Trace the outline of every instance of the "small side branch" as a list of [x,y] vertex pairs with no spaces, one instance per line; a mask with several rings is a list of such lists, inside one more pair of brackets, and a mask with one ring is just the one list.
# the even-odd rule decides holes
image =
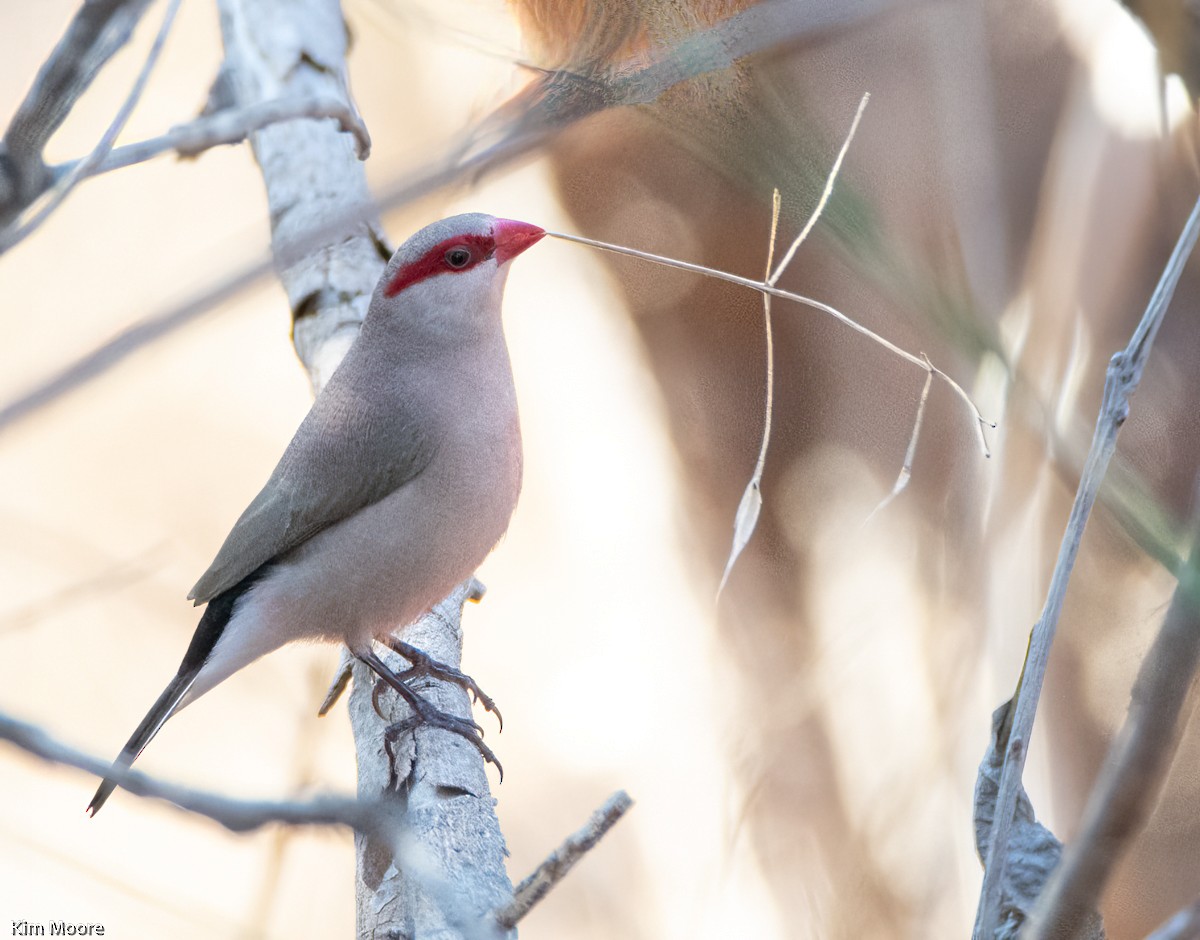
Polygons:
[[[144,162],[167,152],[174,152],[183,157],[193,157],[216,146],[243,142],[253,133],[271,125],[295,119],[332,119],[337,121],[341,130],[354,136],[357,157],[363,161],[369,156],[371,145],[370,136],[359,115],[344,98],[283,98],[220,111],[173,128],[163,135],[112,150],[93,171],[93,176]],[[72,171],[79,165],[77,161],[58,165],[52,169],[56,181]]]
[[1196,202],[1144,315],[1126,348],[1112,357],[1108,368],[1100,413],[1060,549],[1043,612],[1034,627],[1018,688],[1012,720],[1001,739],[1005,758],[974,932],[975,940],[993,937],[999,917],[1004,880],[1005,860],[1029,742],[1052,643],[1087,520],[1115,450],[1118,431],[1128,416],[1130,399],[1140,380],[1151,348],[1185,264],[1200,235],[1200,201]]
[[[923,386],[909,442],[901,469],[891,491],[872,511],[863,522],[864,526],[887,507],[891,502],[905,490],[912,477],[912,469],[924,417],[926,406],[934,375],[933,364],[929,363],[930,369]],[[923,356],[928,364],[928,358]]]
[[634,803],[625,790],[616,792],[595,812],[584,826],[569,837],[539,865],[537,869],[519,884],[510,903],[495,913],[496,921],[505,929],[511,929],[531,910],[616,823]]

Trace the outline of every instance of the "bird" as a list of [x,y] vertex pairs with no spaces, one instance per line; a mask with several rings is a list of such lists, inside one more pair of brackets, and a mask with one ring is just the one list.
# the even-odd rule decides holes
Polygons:
[[[341,642],[406,699],[419,718],[465,736],[493,761],[473,722],[442,714],[404,684],[373,650],[377,640],[407,656],[416,669],[461,682],[478,692],[467,676],[436,663],[392,635],[413,622],[473,573],[506,531],[522,485],[522,449],[515,387],[501,320],[502,295],[511,261],[546,235],[543,229],[528,223],[468,212],[423,227],[395,251],[376,286],[359,334],[311,407],[261,491],[246,508],[188,597],[205,608],[177,671],[116,758],[113,768],[128,768],[170,717],[249,663],[294,640]],[[107,776],[86,810],[94,817],[116,787],[116,779]]]

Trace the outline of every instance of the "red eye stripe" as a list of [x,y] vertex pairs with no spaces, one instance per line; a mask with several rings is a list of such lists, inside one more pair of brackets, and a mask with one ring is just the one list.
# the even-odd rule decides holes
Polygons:
[[[482,261],[492,257],[496,248],[493,236],[471,234],[449,238],[432,247],[420,258],[400,268],[385,288],[384,295],[391,298],[411,285],[441,273],[458,273],[469,270]],[[453,268],[445,260],[446,252],[457,246],[465,246],[471,251],[472,257],[470,262],[462,268]]]

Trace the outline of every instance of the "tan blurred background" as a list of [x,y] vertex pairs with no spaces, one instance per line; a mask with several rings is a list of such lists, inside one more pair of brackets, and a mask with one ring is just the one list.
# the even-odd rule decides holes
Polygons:
[[[480,573],[490,594],[466,615],[465,667],[502,706],[506,732],[493,741],[507,772],[496,792],[516,882],[618,786],[632,793],[636,809],[521,926],[525,938],[965,936],[980,879],[971,839],[971,787],[993,707],[1010,693],[1065,514],[1070,475],[1044,454],[1048,431],[1085,436],[1100,392],[1093,379],[1144,301],[1174,224],[1187,157],[1158,139],[1163,111],[1149,41],[1113,5],[1018,4],[1007,25],[994,14],[881,22],[776,63],[771,114],[804,113],[805,159],[773,179],[785,189],[785,232],[794,232],[863,90],[876,95],[846,169],[850,187],[876,206],[907,255],[878,252],[874,280],[854,278],[865,258],[818,236],[788,286],[829,299],[952,372],[1001,423],[985,463],[960,405],[935,386],[915,492],[863,527],[899,469],[922,379],[809,313],[781,312],[779,461],[770,472],[761,548],[717,611],[712,598],[740,488],[750,474],[762,413],[758,300],[670,273],[607,265],[587,249],[547,240],[513,268],[505,308],[526,440],[526,488],[508,536]],[[290,348],[287,301],[270,279],[0,435],[0,707],[103,757],[115,752],[177,665],[197,616],[182,598],[283,448],[309,404],[308,384]],[[95,822],[83,814],[95,781],[0,748],[0,921],[97,921],[113,938],[347,936],[353,925],[353,850],[347,833],[275,830],[241,838],[161,805],[120,794]],[[246,147],[164,159],[85,182],[37,234],[0,260],[0,405],[143,317],[191,297],[267,250],[262,179]],[[765,255],[771,164],[747,154],[766,109],[726,114],[738,140],[689,137],[687,97],[665,133],[639,115],[602,118],[560,140],[551,157],[420,202],[386,220],[395,244],[429,219],[473,208],[758,274]],[[367,176],[379,187],[426,161],[457,131],[520,89],[522,45],[553,66],[554,50],[520,34],[499,0],[432,4],[347,0],[354,93],[375,141]],[[315,718],[337,653],[293,648],[250,667],[170,723],[140,764],[148,773],[237,796],[277,797],[354,787],[353,749],[343,709]],[[1123,713],[1139,649],[1170,593],[1170,581],[1116,536],[1091,562],[1103,581],[1122,571],[1121,603],[1085,593],[1122,634],[1076,641],[1099,655],[1065,660],[1049,703],[1084,719],[1100,742]],[[153,136],[197,113],[222,55],[214,10],[188,2],[122,142]],[[70,0],[0,4],[0,115],[9,116],[76,5]],[[157,23],[157,7],[51,143],[51,160],[87,152],[126,93]],[[1047,738],[1034,753],[1030,791],[1048,826],[1068,835],[1094,762]],[[889,303],[943,313],[968,294],[995,347],[881,315]],[[1157,401],[1195,402],[1193,347],[1175,337],[1176,358],[1156,361]],[[1194,464],[1168,410],[1150,408],[1134,440],[1174,445],[1180,480]],[[1130,936],[1189,897],[1186,881],[1119,923],[1112,936]],[[1023,82],[974,89],[973,42],[989,52]],[[1001,115],[956,152],[960,124],[972,128],[979,92]],[[785,163],[802,149],[789,137],[774,152]],[[681,329],[670,316],[695,309],[703,317]],[[755,181],[729,183],[734,162]]]
[[[747,896],[765,937],[776,929],[750,862],[738,855],[731,838],[737,803],[724,776],[706,628],[711,605],[695,594],[680,543],[671,454],[651,387],[598,261],[582,249],[547,242],[510,278],[507,323],[520,392],[527,456],[525,493],[508,537],[479,575],[491,590],[484,604],[467,612],[466,666],[502,705],[507,730],[494,741],[508,774],[497,792],[517,881],[618,786],[634,794],[639,807],[524,928],[524,936],[611,936],[615,916],[622,936],[721,935],[720,917],[744,925]],[[288,342],[289,316],[283,292],[269,280],[9,431],[0,443],[0,705],[99,755],[114,754],[176,666],[197,618],[183,595],[265,477],[310,403],[308,384]],[[239,838],[161,805],[121,796],[94,822],[83,814],[94,780],[53,768],[0,748],[0,920],[102,922],[111,938],[345,936],[353,927],[353,851],[346,833],[279,831]],[[39,233],[0,261],[8,337],[0,354],[0,402],[11,398],[142,317],[185,300],[267,250],[262,179],[247,147],[219,149],[187,163],[167,158],[85,183]],[[413,9],[368,1],[349,3],[353,87],[375,141],[367,174],[378,184],[424,162],[448,137],[513,91],[519,39],[503,6],[486,2]],[[343,707],[322,721],[315,713],[337,659],[335,650],[292,649],[256,665],[171,723],[141,762],[148,773],[233,795],[273,797],[354,787],[354,754]],[[201,107],[222,52],[213,8],[186,2],[150,86],[121,140],[142,140],[190,118]],[[386,221],[395,244],[433,217],[473,208],[568,229],[542,169],[535,165],[459,195],[443,194]],[[0,110],[10,115],[76,5],[71,1],[0,5]],[[50,145],[50,160],[72,159],[90,148],[127,91],[161,15],[155,7]],[[468,23],[488,54],[426,19]]]

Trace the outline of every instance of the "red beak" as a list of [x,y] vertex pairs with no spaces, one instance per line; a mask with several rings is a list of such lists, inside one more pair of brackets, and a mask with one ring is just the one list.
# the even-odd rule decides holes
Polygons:
[[506,219],[496,219],[493,224],[493,235],[495,247],[495,256],[497,263],[501,265],[511,260],[544,237],[546,233],[543,229],[528,223]]

